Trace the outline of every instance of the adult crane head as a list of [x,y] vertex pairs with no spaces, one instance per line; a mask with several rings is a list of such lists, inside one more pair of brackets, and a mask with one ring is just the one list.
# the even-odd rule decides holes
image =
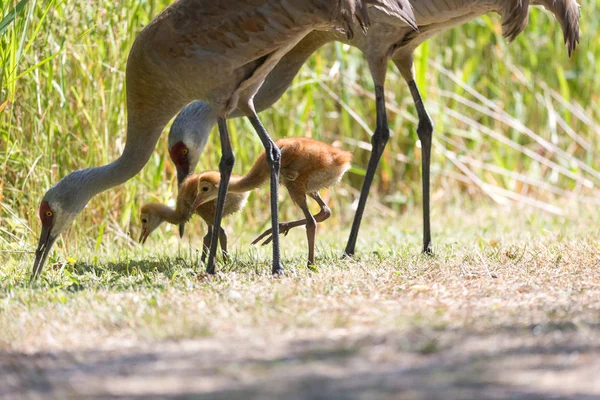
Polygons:
[[185,179],[195,168],[205,147],[212,128],[217,123],[217,118],[208,104],[200,101],[194,101],[183,108],[174,121],[171,127],[168,138],[169,154],[171,159],[175,165],[177,172],[177,177],[179,187]]
[[[194,101],[183,108],[174,121],[171,127],[168,138],[169,154],[172,161],[175,165],[177,173],[177,179],[179,189],[185,179],[195,168],[206,145],[208,138],[213,127],[217,123],[217,118],[208,104],[200,101]],[[179,229],[180,238],[184,233],[184,224],[180,224]]]
[[96,193],[88,187],[89,180],[83,179],[86,170],[77,170],[68,175],[61,180],[47,191],[39,207],[39,215],[42,224],[42,228],[37,248],[35,253],[36,257],[32,271],[31,280],[35,280],[40,273],[47,257],[54,243],[58,237],[71,223],[78,214],[83,210],[90,199]]

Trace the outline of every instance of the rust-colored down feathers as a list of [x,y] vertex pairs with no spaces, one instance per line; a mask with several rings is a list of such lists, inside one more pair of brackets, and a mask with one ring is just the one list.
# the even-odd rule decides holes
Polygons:
[[[275,141],[281,152],[281,184],[287,187],[291,186],[304,193],[312,193],[335,184],[349,168],[352,156],[349,152],[309,138],[286,138]],[[261,186],[267,182],[270,172],[264,150],[259,156],[247,174],[241,177],[232,176],[229,187],[229,193],[241,193],[249,191]],[[200,181],[211,182],[216,188],[220,181],[220,173],[216,171],[201,174]]]
[[[201,173],[193,174],[185,179],[180,188],[175,209],[159,203],[150,203],[143,205],[140,212],[142,219],[146,216],[151,216],[158,219],[158,224],[153,226],[148,222],[142,221],[143,232],[142,233],[142,238],[146,237],[163,222],[168,222],[172,224],[179,224],[186,223],[194,213],[198,215],[206,222],[209,227],[213,224],[216,212],[216,199],[196,206],[194,203],[198,195],[199,183],[205,175],[219,172],[211,171]],[[227,216],[239,211],[245,207],[249,192],[244,193],[229,193],[226,198],[224,212],[223,216]],[[240,178],[236,175],[233,175],[234,178]]]

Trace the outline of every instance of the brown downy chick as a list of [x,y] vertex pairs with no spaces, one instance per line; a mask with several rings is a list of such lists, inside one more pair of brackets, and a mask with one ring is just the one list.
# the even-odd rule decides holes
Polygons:
[[[187,222],[194,213],[200,216],[208,225],[208,234],[204,237],[203,248],[202,261],[204,261],[209,244],[216,210],[216,200],[193,206],[201,189],[199,183],[205,174],[212,174],[212,171],[202,173],[190,175],[185,179],[180,188],[175,209],[159,203],[151,203],[147,204],[142,207],[140,217],[142,225],[142,229],[139,241],[143,244],[151,233],[163,222],[168,222],[172,224],[182,224]],[[224,216],[230,215],[243,209],[246,205],[249,192],[243,193],[228,193],[225,203]],[[227,256],[227,236],[224,230],[221,228],[220,237],[220,241],[223,253],[225,259]]]
[[[352,155],[348,152],[309,138],[287,138],[276,141],[276,145],[281,149],[281,184],[286,187],[293,201],[304,213],[306,219],[280,223],[279,227],[280,233],[287,234],[292,227],[307,225],[308,249],[309,253],[308,260],[309,265],[314,264],[314,245],[317,223],[325,220],[331,216],[331,211],[318,192],[337,183],[349,168]],[[228,188],[228,197],[234,193],[244,193],[261,186],[269,180],[269,167],[266,161],[266,156],[263,151],[246,175],[236,177],[232,176]],[[220,179],[220,172],[206,172],[198,181],[199,188],[195,206],[200,206],[217,198]],[[306,201],[307,195],[314,199],[319,205],[321,209],[319,213],[313,216],[308,208]],[[270,228],[256,239],[253,244],[268,236],[263,244],[268,244],[272,240]]]

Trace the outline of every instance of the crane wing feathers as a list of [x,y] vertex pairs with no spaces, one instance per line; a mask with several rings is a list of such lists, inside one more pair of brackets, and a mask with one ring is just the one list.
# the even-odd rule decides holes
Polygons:
[[[578,3],[574,0],[531,0],[532,5],[542,5],[547,9],[552,12],[560,24],[563,31],[564,41],[570,57],[579,42],[579,25],[580,11]],[[525,28],[528,21],[530,0],[506,0],[503,5],[502,12],[503,21],[502,22],[503,35],[509,41],[514,40]]]
[[418,31],[418,27],[411,2],[408,0],[364,0],[368,3],[372,5],[379,10],[391,16],[399,19],[409,25],[413,30]]
[[579,29],[580,7],[576,0],[536,0],[536,4],[540,4],[553,13],[560,24],[563,32],[564,42],[567,47],[569,58],[579,42]]
[[166,19],[174,31],[194,36],[194,41],[200,44],[208,44],[215,40],[230,47],[235,46],[236,41],[246,42],[248,34],[257,33],[270,27],[280,31],[294,27],[300,28],[329,29],[340,26],[351,37],[353,26],[356,22],[365,32],[370,23],[367,8],[372,6],[404,22],[416,30],[417,26],[410,0],[243,0],[179,0],[172,4],[153,20],[152,25]]
[[415,30],[418,30],[416,21],[412,7],[409,0],[322,0],[314,2],[323,4],[318,8],[325,8],[329,10],[330,20],[341,25],[349,38],[353,37],[353,27],[356,22],[365,33],[370,25],[369,15],[367,11],[368,7],[374,7],[387,14],[402,21]]
[[510,42],[514,40],[525,28],[527,25],[529,14],[529,0],[506,0],[503,4],[502,13],[502,35]]

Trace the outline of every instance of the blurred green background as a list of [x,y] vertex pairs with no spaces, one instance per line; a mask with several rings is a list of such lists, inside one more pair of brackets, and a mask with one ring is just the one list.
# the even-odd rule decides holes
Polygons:
[[[418,83],[435,124],[432,175],[434,221],[445,204],[467,201],[525,204],[554,213],[565,212],[565,205],[598,204],[600,111],[598,107],[600,42],[597,38],[599,0],[585,0],[582,5],[581,44],[569,60],[559,25],[548,11],[533,8],[527,29],[509,46],[501,35],[500,17],[490,14],[436,37],[418,48],[415,61]],[[125,62],[134,37],[169,2],[165,0],[27,1],[5,0],[0,7],[0,228],[0,250],[12,253],[31,249],[39,231],[37,208],[46,189],[73,170],[108,163],[119,155],[125,143]],[[369,153],[371,132],[375,125],[373,86],[366,64],[359,51],[340,44],[329,44],[318,51],[301,70],[292,87],[274,107],[260,115],[273,137],[308,136],[338,145],[354,153],[353,168],[333,191],[326,193],[335,217],[321,229],[349,228]],[[137,217],[141,205],[149,201],[169,202],[177,193],[173,167],[168,157],[166,130],[150,161],[139,175],[124,185],[97,196],[63,237],[66,244],[86,249],[132,248],[139,232]],[[421,212],[420,155],[416,132],[416,114],[408,89],[391,63],[386,86],[390,125],[394,135],[384,154],[371,195],[369,215]],[[235,173],[247,171],[262,147],[247,121],[240,119],[229,122],[237,160]],[[268,225],[267,187],[254,194],[242,216],[229,218],[228,227],[261,230]],[[219,156],[218,134],[212,136],[198,169],[217,169]],[[281,215],[284,219],[300,216],[284,192]],[[176,227],[161,230],[162,240],[176,241]],[[187,229],[199,236],[202,229]]]

